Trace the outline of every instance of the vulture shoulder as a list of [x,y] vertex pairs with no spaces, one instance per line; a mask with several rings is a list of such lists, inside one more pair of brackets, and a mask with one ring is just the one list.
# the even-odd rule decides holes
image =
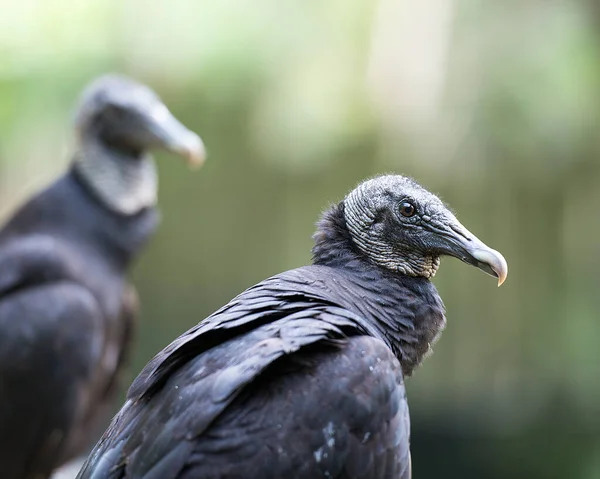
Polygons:
[[[364,478],[409,477],[408,412],[400,363],[381,339],[365,336],[360,316],[325,299],[309,275],[294,271],[270,279],[246,291],[197,326],[180,337],[151,361],[131,387],[126,405],[116,417],[78,477],[164,479],[203,477],[233,477],[242,464],[251,477],[281,477],[292,468],[299,471],[297,477],[331,477]],[[296,411],[292,418],[285,411]]]
[[[89,408],[93,389],[87,384],[104,352],[103,314],[97,299],[89,290],[74,279],[77,267],[73,260],[72,250],[62,242],[45,235],[31,235],[21,240],[4,243],[0,254],[0,380],[0,462],[3,466],[2,478],[46,477],[56,464],[57,456],[71,456],[72,427]],[[86,446],[80,443],[72,446],[79,449]],[[17,451],[13,444],[20,444]]]
[[[68,266],[50,257],[42,261],[29,263],[31,256],[21,254],[34,245],[24,242],[13,248],[6,248],[0,260],[0,329],[3,333],[0,337],[0,441],[0,464],[4,464],[2,476],[7,478],[36,477],[46,477],[54,467],[56,456],[62,454],[69,429],[77,415],[84,383],[101,352],[100,343],[96,335],[101,334],[101,313],[97,301],[89,291],[61,274]],[[37,251],[38,259],[42,259],[42,253]],[[20,444],[18,451],[12,444]],[[42,399],[45,407],[39,407]],[[41,270],[46,276],[39,276]]]

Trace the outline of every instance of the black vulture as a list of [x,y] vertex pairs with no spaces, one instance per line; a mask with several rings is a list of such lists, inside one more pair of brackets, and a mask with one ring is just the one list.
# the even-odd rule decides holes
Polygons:
[[443,255],[454,256],[498,278],[499,285],[507,277],[507,265],[502,255],[481,242],[458,221],[437,197],[407,177],[390,175],[368,180],[349,193],[344,200],[324,213],[314,237],[313,265],[284,272],[255,285],[174,341],[148,363],[129,389],[127,400],[79,472],[79,479],[170,479],[299,478],[391,479],[410,477],[409,418],[404,382],[430,350],[445,324],[444,305],[431,281]]
[[157,187],[156,169],[147,149],[161,147],[185,156],[192,162],[202,162],[205,149],[199,137],[180,124],[150,89],[127,78],[109,74],[96,80],[84,92],[75,119],[75,150],[71,166],[65,174],[22,206],[8,221],[0,232],[0,478],[5,479],[43,479],[64,462],[89,450],[109,422],[112,404],[136,324],[137,302],[135,290],[126,282],[125,275],[130,262],[156,228],[158,216],[155,206]]

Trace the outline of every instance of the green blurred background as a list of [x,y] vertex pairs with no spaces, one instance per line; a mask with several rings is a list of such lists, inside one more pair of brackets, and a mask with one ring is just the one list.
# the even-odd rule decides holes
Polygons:
[[191,174],[180,161],[158,153],[162,225],[131,274],[142,299],[142,320],[130,380],[153,354],[239,292],[265,277],[310,262],[311,235],[320,212],[367,176],[384,172],[406,173],[441,195],[470,230],[506,256],[511,270],[506,284],[498,290],[494,280],[454,259],[445,259],[435,282],[447,306],[448,325],[434,353],[408,382],[413,432],[413,464],[416,478],[600,478],[600,292],[598,286],[600,215],[600,7],[597,1],[387,0],[373,1],[199,0],[0,0],[0,219],[5,219],[18,204],[63,171],[70,160],[72,110],[81,88],[96,75],[113,71],[125,73],[155,88],[176,115],[203,137],[211,156],[203,169]]

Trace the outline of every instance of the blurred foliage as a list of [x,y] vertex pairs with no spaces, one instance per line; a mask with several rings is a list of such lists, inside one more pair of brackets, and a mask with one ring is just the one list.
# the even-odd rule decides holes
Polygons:
[[5,219],[17,204],[63,171],[69,160],[71,113],[80,89],[93,77],[111,70],[126,73],[152,86],[183,121],[201,134],[211,154],[206,166],[195,175],[162,153],[157,155],[161,179],[160,204],[163,215],[162,227],[136,265],[133,278],[142,298],[143,313],[132,377],[155,352],[243,289],[272,274],[309,262],[313,226],[320,212],[366,176],[389,171],[411,175],[444,198],[474,233],[507,256],[511,274],[503,287],[454,259],[445,261],[435,281],[447,305],[448,326],[436,349],[408,384],[413,423],[415,477],[447,477],[600,478],[600,335],[598,286],[600,215],[599,162],[600,10],[594,2],[428,0],[422,3],[405,0],[307,2],[244,0],[151,2],[147,0],[2,0],[0,20],[0,215]]

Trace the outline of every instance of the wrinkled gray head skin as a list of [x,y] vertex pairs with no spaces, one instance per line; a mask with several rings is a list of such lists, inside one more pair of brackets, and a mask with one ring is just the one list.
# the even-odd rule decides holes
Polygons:
[[157,180],[155,167],[148,152],[152,149],[164,149],[185,157],[191,166],[200,166],[205,158],[205,148],[200,138],[180,123],[151,89],[126,77],[115,75],[107,75],[97,79],[86,88],[82,95],[75,117],[76,146],[75,167],[100,200],[111,210],[128,215],[155,204],[157,193]]
[[355,246],[374,263],[396,272],[412,276],[433,277],[439,266],[441,255],[449,255],[475,266],[498,279],[498,286],[505,280],[508,270],[506,261],[500,253],[488,247],[464,227],[438,197],[426,190],[411,179],[400,175],[385,175],[365,181],[348,194],[344,201],[344,211],[346,223]]

